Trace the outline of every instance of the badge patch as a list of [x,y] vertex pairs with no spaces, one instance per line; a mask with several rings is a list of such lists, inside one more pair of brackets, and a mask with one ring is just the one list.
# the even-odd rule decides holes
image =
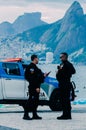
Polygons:
[[32,75],[34,72],[34,68],[31,68],[30,71]]

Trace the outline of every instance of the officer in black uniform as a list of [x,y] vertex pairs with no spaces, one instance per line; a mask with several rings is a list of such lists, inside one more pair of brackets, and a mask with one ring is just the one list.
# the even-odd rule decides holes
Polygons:
[[63,113],[62,116],[58,117],[56,118],[60,120],[65,119],[63,120],[67,119],[71,119],[71,108],[70,95],[71,83],[70,79],[71,79],[72,74],[75,74],[75,70],[73,66],[68,60],[68,54],[64,52],[60,54],[60,58],[62,63],[61,63],[59,67],[58,65],[58,70],[56,74],[56,77],[59,82],[60,93],[62,106]]
[[[43,119],[37,115],[37,109],[39,101],[40,86],[42,82],[43,84],[44,80],[44,79],[47,75],[45,72],[45,74],[35,65],[38,64],[38,59],[37,55],[32,55],[31,57],[31,61],[32,61],[28,66],[26,69],[25,74],[25,78],[29,83],[29,98],[26,104],[24,112],[24,117],[22,118],[27,120],[36,119]],[[32,109],[33,117],[31,118],[29,117],[28,112],[28,106],[33,108],[30,109]]]

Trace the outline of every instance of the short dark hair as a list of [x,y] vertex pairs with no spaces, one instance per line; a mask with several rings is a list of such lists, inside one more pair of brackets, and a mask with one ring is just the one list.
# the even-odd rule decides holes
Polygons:
[[60,53],[66,56],[66,58],[68,58],[68,53],[64,52]]
[[37,55],[33,54],[32,56],[31,54],[31,61],[32,61],[36,58],[38,58]]

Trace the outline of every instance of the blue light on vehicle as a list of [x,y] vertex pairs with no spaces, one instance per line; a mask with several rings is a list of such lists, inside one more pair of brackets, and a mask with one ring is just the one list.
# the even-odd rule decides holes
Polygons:
[[59,87],[59,85],[58,81],[54,78],[50,77],[46,77],[45,79],[45,83],[50,84],[57,88]]

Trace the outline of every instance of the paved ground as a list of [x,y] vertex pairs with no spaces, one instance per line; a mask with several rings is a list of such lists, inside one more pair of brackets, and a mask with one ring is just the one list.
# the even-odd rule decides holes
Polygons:
[[[10,106],[12,107],[7,106],[6,108],[1,108],[0,111],[0,130],[17,130],[15,129],[20,130],[86,130],[86,105],[72,105],[73,109],[72,110],[72,120],[64,120],[60,121],[55,118],[58,118],[56,117],[61,115],[61,112],[53,112],[49,109],[50,108],[45,106],[43,107],[39,107],[38,110],[38,114],[44,118],[42,120],[38,120],[26,121],[22,119],[23,113],[23,109],[21,107],[17,106]],[[9,127],[11,128],[8,128]]]

